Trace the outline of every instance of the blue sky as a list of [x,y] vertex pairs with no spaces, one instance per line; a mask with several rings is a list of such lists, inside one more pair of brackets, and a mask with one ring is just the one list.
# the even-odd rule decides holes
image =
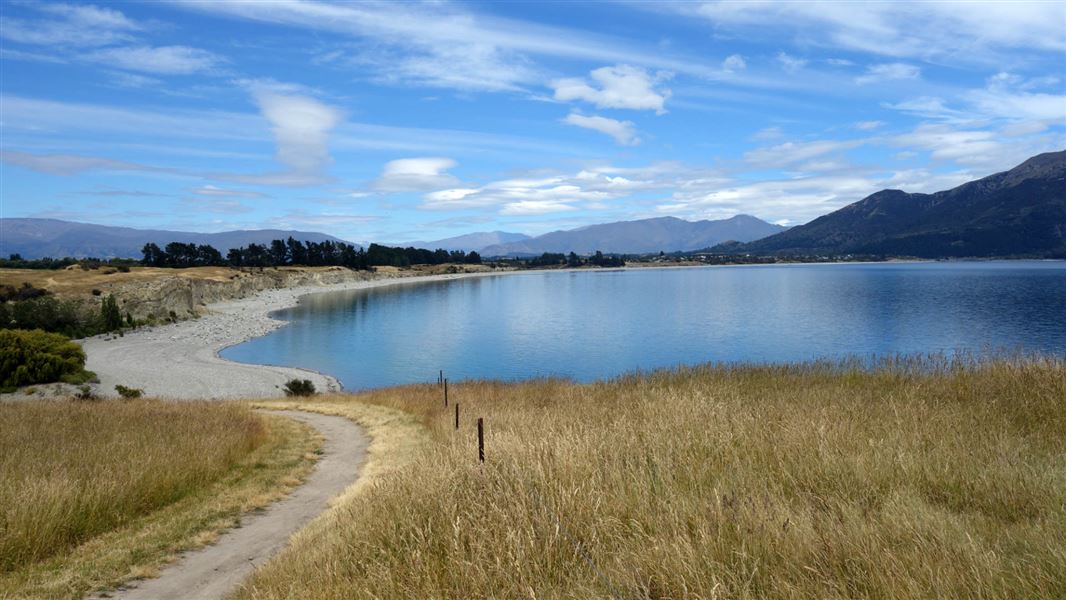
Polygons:
[[194,2],[54,3],[6,0],[0,18],[0,203],[3,217],[51,217],[116,225],[206,231],[252,228],[289,228],[322,231],[355,241],[429,240],[489,229],[538,233],[600,222],[670,215],[687,219],[722,218],[745,212],[778,223],[800,224],[887,187],[929,193],[1011,167],[1033,154],[1066,147],[1066,3],[477,2],[464,3]]

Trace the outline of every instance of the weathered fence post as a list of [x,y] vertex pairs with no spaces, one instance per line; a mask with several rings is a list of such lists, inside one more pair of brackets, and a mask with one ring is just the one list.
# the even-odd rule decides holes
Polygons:
[[444,379],[443,383],[444,395],[444,406],[447,407],[448,405],[448,385],[447,387],[448,380]]
[[438,386],[442,385],[444,380],[443,375],[443,370],[439,370],[438,382]]
[[485,459],[484,444],[484,435],[483,418],[478,418],[477,421],[478,447],[479,462],[484,463]]

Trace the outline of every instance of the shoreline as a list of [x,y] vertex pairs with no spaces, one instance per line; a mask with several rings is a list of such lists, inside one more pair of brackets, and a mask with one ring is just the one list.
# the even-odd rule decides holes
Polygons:
[[[283,384],[292,379],[309,379],[320,393],[343,392],[343,383],[336,377],[309,369],[272,365],[234,362],[219,356],[225,349],[268,334],[289,323],[269,316],[274,312],[296,306],[308,295],[480,277],[549,272],[615,272],[631,270],[711,268],[772,265],[731,265],[660,265],[641,267],[538,269],[389,277],[322,285],[309,285],[266,290],[247,298],[218,302],[207,306],[208,313],[198,318],[126,332],[123,336],[103,335],[78,341],[87,354],[86,369],[96,373],[101,383],[93,385],[96,396],[116,398],[115,384],[141,389],[146,397],[169,399],[255,399],[284,397]],[[809,264],[853,264],[845,262]]]
[[302,286],[267,290],[246,298],[207,305],[208,313],[198,318],[126,332],[122,337],[107,335],[78,340],[87,354],[86,369],[96,373],[101,383],[93,385],[96,395],[103,397],[116,397],[115,384],[142,389],[146,397],[166,399],[258,399],[284,396],[283,385],[291,379],[310,379],[320,393],[340,392],[343,388],[341,382],[333,376],[303,368],[233,362],[218,355],[225,349],[285,327],[289,322],[270,317],[271,313],[298,305],[304,297],[315,294],[478,277],[495,276],[526,271],[489,272],[389,277],[316,286]]

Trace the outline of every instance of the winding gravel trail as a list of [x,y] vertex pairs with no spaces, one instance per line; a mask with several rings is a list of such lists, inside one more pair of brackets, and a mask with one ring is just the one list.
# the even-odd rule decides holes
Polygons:
[[360,426],[345,418],[298,411],[271,411],[306,422],[325,436],[324,453],[306,482],[286,497],[260,512],[243,517],[240,526],[221,535],[215,544],[186,553],[176,562],[165,568],[159,578],[134,582],[105,596],[124,600],[219,599],[236,589],[255,568],[265,562],[285,546],[290,536],[327,508],[330,499],[338,495],[357,479],[365,457],[368,440]]

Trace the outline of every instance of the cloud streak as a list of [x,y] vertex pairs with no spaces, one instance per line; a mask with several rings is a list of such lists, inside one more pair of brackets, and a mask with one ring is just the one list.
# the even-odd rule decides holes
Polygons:
[[640,139],[637,137],[634,123],[630,121],[621,121],[600,116],[586,116],[576,113],[572,113],[561,121],[567,124],[599,132],[607,135],[614,139],[619,145],[628,146],[634,146],[640,143]]

